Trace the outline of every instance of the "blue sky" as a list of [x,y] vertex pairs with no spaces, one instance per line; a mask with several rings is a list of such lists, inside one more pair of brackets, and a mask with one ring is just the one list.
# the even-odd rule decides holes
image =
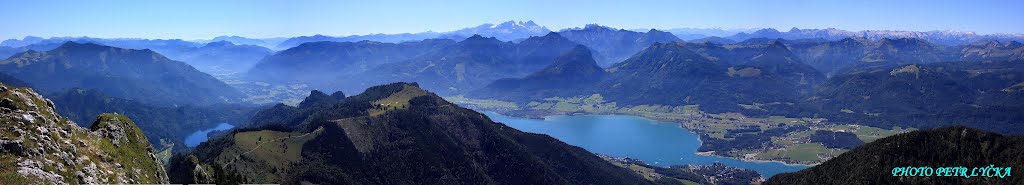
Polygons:
[[985,0],[963,1],[937,0],[924,1],[876,0],[845,1],[819,0],[767,1],[763,0],[621,1],[504,0],[410,1],[377,0],[365,1],[263,1],[215,0],[147,1],[108,0],[88,1],[73,0],[59,1],[44,0],[10,1],[0,1],[0,39],[19,38],[29,35],[48,37],[53,36],[82,36],[101,37],[206,39],[221,35],[235,35],[253,37],[299,36],[317,34],[340,35],[434,31],[448,31],[488,23],[496,23],[511,20],[533,20],[539,24],[555,30],[595,23],[620,28],[733,28],[770,27],[785,31],[792,27],[807,28],[836,28],[850,30],[910,30],[921,31],[950,29],[983,33],[1024,33],[1024,24],[1019,24],[1024,16],[1024,1],[989,1]]

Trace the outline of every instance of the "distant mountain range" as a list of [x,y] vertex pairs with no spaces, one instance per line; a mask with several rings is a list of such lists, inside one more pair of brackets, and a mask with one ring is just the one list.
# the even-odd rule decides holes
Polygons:
[[191,47],[169,53],[168,58],[185,62],[199,70],[217,76],[222,76],[243,73],[249,70],[259,61],[263,58],[274,53],[272,50],[262,47],[254,45],[237,45],[228,41],[217,41],[208,43],[200,47]]
[[39,43],[47,39],[45,38],[33,36],[27,36],[22,39],[8,39],[1,42],[0,41],[0,46],[7,47],[21,47]]
[[445,32],[422,32],[418,33],[384,34],[357,35],[338,37],[321,35],[294,37],[286,40],[279,44],[276,48],[283,49],[294,47],[307,42],[331,41],[336,42],[356,42],[365,40],[394,43],[439,38],[458,40],[466,38],[473,35],[479,35],[498,38],[503,41],[515,41],[533,36],[541,36],[551,31],[545,27],[540,26],[532,21],[509,21],[504,23],[496,24],[487,23],[475,27],[465,28],[453,31]]
[[119,48],[89,43],[66,42],[61,46],[49,51],[27,51],[0,61],[0,71],[27,82],[40,91],[46,93],[62,93],[76,87],[88,89],[95,89],[111,96],[153,104],[171,106],[193,104],[210,104],[239,101],[243,96],[240,92],[207,74],[201,72],[187,64],[169,59],[149,49],[139,50]]
[[[501,97],[522,102],[526,98],[549,97],[598,93],[626,105],[649,104],[701,104],[705,110],[726,111],[743,111],[737,104],[784,102],[801,102],[829,77],[864,68],[960,61],[1021,61],[1024,51],[1018,41],[980,41],[967,45],[947,46],[913,38],[884,38],[876,40],[860,37],[850,37],[833,41],[819,38],[794,40],[755,38],[729,44],[710,42],[685,42],[666,32],[651,30],[645,33],[614,29],[597,25],[589,25],[584,28],[569,29],[523,40],[516,43],[478,36],[457,42],[442,39],[394,44],[371,42],[329,42],[309,43],[266,58],[264,68],[259,64],[248,75],[256,77],[265,76],[264,80],[280,80],[296,82],[331,82],[335,84],[314,84],[316,88],[358,91],[373,84],[401,81],[418,81],[425,88],[446,95],[469,93],[479,97]],[[550,66],[557,56],[565,54],[578,44],[586,46],[588,55],[601,67],[602,57],[611,66],[598,73],[601,80],[587,80],[574,83],[538,81],[538,79],[560,79],[540,70],[559,69],[563,73],[574,74],[580,69]],[[392,50],[368,49],[383,46],[406,49],[413,52],[396,52]],[[312,46],[327,47],[332,45],[350,48],[319,50]],[[536,87],[581,87],[569,90],[553,88],[544,91]],[[517,80],[531,81],[525,86],[515,85]],[[649,46],[658,46],[658,50],[650,50]],[[618,62],[612,58],[627,57]]]
[[[725,37],[732,36],[739,33],[748,33],[760,30],[760,28],[674,28],[665,30],[663,30],[671,33],[684,40],[689,41],[693,40],[706,38],[711,37]],[[631,31],[644,32],[651,29],[631,29]]]
[[[228,75],[246,71],[256,62],[263,57],[272,53],[272,50],[256,45],[237,45],[228,41],[219,41],[204,43],[173,39],[169,40],[157,39],[110,39],[83,37],[54,37],[54,38],[38,40],[29,38],[25,41],[36,41],[34,42],[10,42],[9,46],[0,46],[0,58],[5,58],[15,54],[31,50],[38,51],[47,51],[58,47],[67,42],[86,43],[91,43],[128,49],[136,49],[140,50],[147,49],[155,51],[174,60],[185,62],[201,71],[220,76]],[[239,37],[217,37],[219,38],[244,42],[255,42],[254,39],[247,39]]]
[[[445,39],[433,39],[415,42],[405,42],[396,44],[366,41],[356,42],[318,42],[306,43],[264,58],[247,74],[255,81],[320,82],[312,86],[324,89],[357,91],[375,84],[410,81],[416,81],[426,88],[441,94],[454,94],[472,91],[501,78],[518,78],[540,71],[555,57],[580,44],[591,48],[595,59],[599,65],[608,65],[630,56],[654,43],[666,43],[682,41],[669,33],[653,30],[642,33],[596,26],[589,26],[583,29],[567,30],[523,39],[517,42],[508,42],[495,38],[476,35],[457,42]],[[494,28],[512,27],[499,25]],[[335,84],[322,84],[328,81]],[[524,25],[532,25],[530,21]]]
[[[655,44],[625,60],[596,73],[592,67],[569,68],[552,65],[548,69],[571,69],[576,71],[538,72],[523,78],[497,80],[481,89],[467,94],[471,98],[495,99],[515,102],[522,105],[545,98],[590,96],[598,93],[607,101],[622,106],[647,105],[699,105],[701,110],[711,112],[740,112],[746,115],[785,115],[797,117],[823,117],[836,122],[847,122],[885,128],[896,126],[924,128],[971,123],[972,127],[1004,133],[1020,133],[1024,130],[1014,129],[1016,121],[1024,119],[1024,115],[1018,111],[1021,107],[1011,102],[1023,102],[1019,74],[1024,74],[1019,43],[992,41],[960,46],[943,46],[912,38],[871,40],[860,38],[849,38],[838,41],[822,41],[754,40],[728,45],[683,42]],[[584,76],[602,76],[599,80],[565,81]],[[552,74],[578,74],[571,77]],[[585,64],[585,57],[574,57]],[[832,75],[826,76],[821,70],[826,70]]]
[[751,33],[740,33],[725,38],[738,41],[754,38],[766,38],[771,39],[780,38],[790,40],[819,38],[829,40],[839,40],[850,37],[862,37],[874,40],[880,40],[886,38],[894,39],[907,38],[926,40],[930,42],[945,45],[958,45],[969,44],[974,42],[988,40],[1005,42],[1010,41],[1024,42],[1024,34],[997,34],[983,35],[972,32],[967,32],[951,30],[943,31],[898,31],[882,30],[848,31],[831,28],[827,29],[799,29],[794,27],[788,31],[784,32],[769,28],[758,30]]
[[810,39],[790,40],[757,38],[731,44],[721,44],[711,43],[711,45],[719,45],[733,48],[719,51],[742,52],[744,47],[762,47],[776,41],[781,42],[791,49],[793,53],[807,64],[824,73],[830,75],[841,73],[847,70],[872,66],[931,63],[957,61],[1020,61],[1024,55],[1024,50],[1020,47],[1022,43],[1015,41],[979,41],[972,44],[949,46],[932,43],[922,39],[910,38],[900,38],[896,39],[884,38],[877,41],[861,37],[851,37],[833,41],[818,39]]
[[[150,39],[128,38],[103,38],[81,37],[53,37],[46,39],[38,39],[38,37],[26,37],[25,40],[21,40],[9,39],[2,42],[11,44],[0,44],[0,47],[8,47],[12,48],[27,47],[39,51],[52,49],[67,42],[88,43],[92,43],[123,48],[130,49],[148,49],[162,53],[175,51],[192,47],[201,47],[203,43],[192,42],[179,39]],[[49,46],[48,48],[36,49],[41,46]]]
[[412,33],[390,34],[381,34],[359,35],[337,37],[317,34],[312,36],[303,36],[288,38],[273,48],[283,50],[299,46],[305,43],[318,42],[350,42],[371,41],[392,43],[409,42],[414,42],[429,39],[445,39],[460,40],[465,38],[464,36],[450,35],[445,35],[434,32],[425,32],[421,33]]
[[[238,36],[219,36],[209,40],[186,41],[182,40],[140,39],[104,39],[84,37],[59,37],[45,38],[30,36],[19,39],[10,39],[0,42],[0,56],[12,49],[42,43],[62,43],[67,41],[90,42],[119,47],[137,49],[151,49],[163,53],[169,49],[186,45],[193,47],[198,47],[208,42],[226,41],[242,45],[254,45],[277,50],[283,50],[309,42],[329,41],[338,42],[357,42],[365,40],[392,43],[396,43],[429,39],[450,39],[458,41],[473,35],[498,38],[503,41],[518,41],[533,36],[540,36],[552,31],[531,21],[508,21],[503,23],[493,24],[489,23],[447,32],[436,32],[432,31],[413,33],[379,34],[340,36],[314,35],[310,36],[263,38],[249,38]],[[805,39],[824,39],[830,41],[835,41],[851,37],[861,37],[876,41],[885,38],[895,39],[906,38],[916,38],[942,45],[963,45],[981,41],[995,41],[1006,42],[1011,41],[1024,42],[1024,34],[1018,33],[994,34],[981,34],[956,30],[934,31],[867,30],[863,31],[849,31],[832,28],[822,29],[800,29],[795,27],[784,32],[771,28],[741,28],[737,29],[715,28],[673,28],[665,30],[679,39],[687,41],[713,41],[720,44],[727,44],[756,38],[796,40]],[[140,47],[139,41],[162,43]],[[624,31],[645,32],[651,29],[631,29]],[[604,66],[603,57],[598,57],[599,63]],[[596,50],[601,50],[599,46],[589,46]],[[573,30],[582,28],[571,28],[560,31]]]
[[638,32],[621,29],[616,29],[595,24],[590,24],[582,28],[572,28],[559,31],[559,33],[574,42],[584,45],[593,50],[595,59],[600,66],[609,66],[625,59],[655,43],[667,43],[683,41],[670,33],[652,29],[645,32]]
[[400,62],[422,54],[452,45],[457,42],[446,39],[429,39],[421,41],[397,43],[387,43],[372,41],[350,42],[315,42],[305,43],[296,47],[281,51],[262,59],[247,72],[246,78],[254,80],[278,82],[300,82],[307,83],[317,81],[324,81],[348,75],[357,74],[374,69],[381,65]]
[[467,92],[481,87],[498,79],[502,78],[523,76],[539,70],[550,63],[554,58],[578,45],[556,33],[550,33],[540,37],[531,37],[518,43],[504,42],[492,37],[486,37],[475,35],[457,43],[419,56],[402,62],[381,66],[360,76],[370,77],[365,84],[376,84],[405,81],[415,81],[425,88],[441,94],[449,95]]
[[[500,81],[493,83],[479,93],[470,93],[471,97],[490,97],[518,102],[528,102],[535,99],[513,99],[517,97],[545,98],[601,94],[609,100],[623,105],[661,104],[676,105],[699,104],[702,109],[713,111],[729,110],[744,102],[796,102],[801,93],[810,90],[813,82],[822,81],[824,77],[812,68],[804,64],[781,43],[776,42],[766,48],[752,49],[750,53],[733,61],[720,60],[725,58],[739,56],[734,53],[696,53],[690,48],[706,46],[696,46],[685,43],[673,43],[655,44],[620,63],[615,64],[601,72],[591,72],[590,67],[575,68],[574,70],[582,70],[596,78],[582,81],[565,81],[560,78],[532,79],[532,85],[544,84],[543,88],[519,89],[505,81]],[[531,76],[551,76],[542,71]],[[698,51],[709,51],[717,48],[705,48]],[[549,66],[550,69],[558,66]]]
[[289,38],[284,37],[264,38],[250,38],[238,36],[219,36],[209,40],[200,40],[195,42],[199,42],[204,43],[225,41],[241,45],[252,45],[259,46],[267,48],[275,48],[279,44]]
[[49,50],[57,47],[60,44],[36,44],[38,45],[34,45],[19,47],[14,47],[0,46],[0,58],[4,58],[5,59],[16,54],[28,51],[30,50],[41,51]]
[[375,84],[405,81],[417,81],[424,87],[442,94],[450,94],[471,91],[500,78],[524,76],[541,69],[549,64],[554,58],[578,45],[557,33],[549,33],[543,36],[530,37],[517,43],[501,41],[495,38],[476,35],[457,42],[449,39],[431,39],[414,42],[405,42],[396,44],[368,41],[354,42],[318,42],[306,43],[265,58],[249,71],[247,75],[249,79],[263,81],[292,82],[309,83],[316,89],[359,91]]
[[531,20],[526,22],[520,21],[509,21],[498,24],[489,24],[491,23],[484,24],[474,27],[462,29],[444,33],[446,34],[466,36],[479,35],[493,37],[503,41],[514,41],[535,36],[542,36],[552,31],[543,26],[540,26]]
[[[1013,34],[990,34],[986,35],[953,30],[939,31],[914,31],[880,30],[850,31],[831,28],[825,29],[801,29],[795,28],[782,32],[772,28],[758,29],[725,29],[703,28],[674,28],[666,30],[681,40],[692,41],[711,39],[721,43],[734,42],[757,38],[797,40],[802,39],[822,39],[834,41],[850,37],[862,37],[872,40],[910,38],[926,40],[932,43],[944,45],[962,45],[982,41],[997,41],[1004,42],[1013,41],[1024,42],[1024,34],[1017,33]],[[355,42],[363,40],[370,40],[386,42],[397,42],[419,40],[432,38],[462,38],[475,34],[492,37],[496,37],[504,41],[513,41],[531,36],[537,36],[545,34],[548,30],[529,21],[525,23],[521,22],[510,21],[499,25],[488,24],[444,33],[428,32],[409,34],[379,34],[358,36],[334,37],[327,36],[297,37],[289,44],[282,43],[278,48],[286,48],[290,46],[297,46],[300,42],[323,41],[342,41]],[[648,30],[633,29],[624,31],[643,32]],[[565,30],[579,29],[581,28],[571,28]]]
[[[505,99],[541,99],[553,96],[571,96],[581,94],[578,90],[582,87],[595,83],[603,78],[606,73],[595,61],[590,50],[581,44],[571,50],[554,59],[552,63],[543,69],[537,72],[522,78],[506,78],[497,80],[483,88],[471,93],[479,97],[490,98],[497,98],[494,96],[504,96]],[[505,91],[503,92],[490,92],[492,91]],[[506,93],[508,92],[518,92],[516,93]]]

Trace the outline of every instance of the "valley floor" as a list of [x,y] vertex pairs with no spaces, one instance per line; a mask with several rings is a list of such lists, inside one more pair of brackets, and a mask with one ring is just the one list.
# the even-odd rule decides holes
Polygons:
[[[638,116],[661,121],[679,123],[687,129],[698,134],[702,144],[697,154],[722,156],[749,161],[772,161],[790,164],[816,165],[845,152],[859,143],[866,143],[885,137],[914,130],[913,128],[898,128],[886,129],[853,124],[834,123],[822,118],[792,118],[777,116],[762,118],[749,117],[738,113],[724,113],[714,114],[702,112],[697,105],[678,106],[646,105],[626,107],[617,106],[615,102],[605,102],[599,93],[588,97],[562,98],[556,97],[530,102],[523,106],[510,102],[495,100],[472,99],[461,96],[446,97],[447,100],[468,108],[484,111],[492,111],[511,116],[531,118],[541,118],[554,115],[598,114],[605,115],[617,114]],[[823,141],[813,138],[817,132],[830,133],[853,133],[858,141],[829,140]]]

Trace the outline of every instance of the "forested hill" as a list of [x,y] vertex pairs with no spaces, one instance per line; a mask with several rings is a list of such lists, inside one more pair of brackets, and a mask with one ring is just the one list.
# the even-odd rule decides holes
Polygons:
[[67,42],[59,47],[48,51],[27,51],[0,61],[0,71],[27,82],[34,88],[44,94],[63,93],[73,88],[95,89],[110,96],[142,102],[147,104],[165,106],[188,105],[204,105],[220,103],[237,102],[244,96],[241,92],[208,74],[199,71],[185,63],[169,59],[160,54],[148,49],[143,50],[127,49],[88,43]]
[[[273,120],[265,121],[266,127],[237,130],[223,137],[201,144],[190,157],[180,155],[172,159],[170,174],[173,183],[229,183],[238,181],[256,183],[374,184],[650,184],[654,183],[624,168],[616,166],[581,148],[569,145],[548,136],[523,132],[491,120],[483,114],[451,104],[432,93],[423,90],[415,83],[396,83],[368,88],[364,93],[337,101],[331,100],[322,102],[334,102],[332,106],[316,106],[311,114],[285,114],[273,119],[288,122],[296,120],[299,125],[275,124]],[[214,177],[197,178],[199,169],[217,171]],[[255,117],[270,117],[262,114]],[[265,111],[260,114],[276,113]]]
[[[1024,136],[1006,136],[965,127],[944,127],[930,130],[918,131],[887,137],[859,147],[819,165],[793,173],[779,174],[767,180],[766,185],[813,184],[1024,184],[1024,178],[1014,173],[1004,178],[998,177],[972,177],[968,178],[953,176],[909,177],[894,177],[892,172],[895,167],[933,167],[937,174],[940,167],[966,167],[966,174],[971,175],[974,167],[1009,167],[1013,169],[1024,169]],[[990,169],[989,175],[996,175]],[[981,168],[976,174],[982,175]]]

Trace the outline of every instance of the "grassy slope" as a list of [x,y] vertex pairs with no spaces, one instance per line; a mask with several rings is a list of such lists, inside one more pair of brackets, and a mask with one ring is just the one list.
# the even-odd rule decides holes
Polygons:
[[118,126],[127,126],[128,128],[125,133],[127,138],[133,138],[126,142],[122,141],[119,146],[115,146],[110,138],[102,138],[97,141],[102,151],[113,157],[113,161],[124,166],[124,169],[141,170],[139,174],[129,170],[129,174],[135,178],[139,178],[148,182],[156,182],[156,177],[152,174],[146,174],[157,171],[162,171],[163,165],[158,161],[154,161],[151,155],[153,151],[152,145],[148,141],[142,131],[126,116],[115,114],[102,114],[97,119],[96,124],[92,128],[97,128],[106,127],[102,124],[124,124]]

